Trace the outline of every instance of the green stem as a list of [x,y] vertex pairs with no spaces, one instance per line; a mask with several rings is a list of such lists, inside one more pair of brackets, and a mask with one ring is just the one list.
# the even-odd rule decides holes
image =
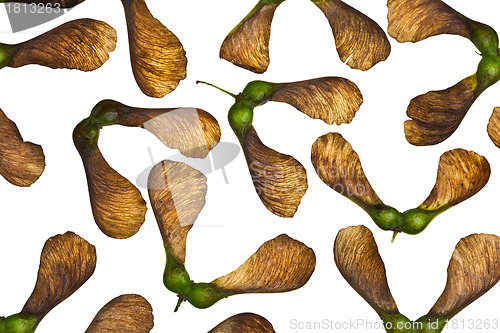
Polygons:
[[232,97],[236,99],[237,97],[237,95],[229,92],[219,87],[207,82],[198,80],[197,79],[196,84],[200,83],[208,85],[217,89],[223,92],[224,92]]
[[394,230],[393,235],[391,241],[391,243],[394,243],[396,236],[401,232],[397,230]]

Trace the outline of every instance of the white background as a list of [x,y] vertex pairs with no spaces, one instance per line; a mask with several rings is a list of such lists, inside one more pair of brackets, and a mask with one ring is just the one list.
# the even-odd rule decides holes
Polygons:
[[[41,144],[46,156],[46,171],[31,188],[17,188],[0,177],[0,315],[6,316],[19,312],[32,291],[44,242],[50,237],[71,230],[96,246],[98,258],[96,271],[84,286],[48,314],[38,327],[37,333],[58,332],[83,332],[99,309],[112,298],[125,293],[137,293],[145,297],[154,308],[155,326],[151,332],[206,332],[229,316],[243,312],[254,312],[266,317],[278,332],[311,332],[292,328],[291,321],[310,322],[326,320],[341,323],[360,320],[378,322],[379,318],[369,306],[344,280],[334,264],[332,250],[337,231],[348,226],[364,224],[373,231],[386,267],[390,288],[401,312],[413,320],[427,313],[444,288],[448,263],[458,239],[474,233],[500,233],[497,202],[500,177],[500,152],[487,137],[486,127],[493,108],[498,105],[499,86],[490,87],[475,103],[454,135],[442,144],[429,147],[413,147],[404,138],[403,125],[407,105],[412,98],[427,91],[447,88],[474,72],[480,58],[471,42],[458,36],[441,35],[415,44],[401,44],[389,37],[392,47],[390,58],[366,72],[351,69],[339,60],[329,25],[321,11],[308,0],[287,0],[276,11],[272,26],[270,46],[271,64],[265,74],[257,75],[218,58],[219,48],[225,36],[256,4],[252,0],[182,1],[147,0],[151,12],[179,37],[187,53],[188,61],[187,77],[176,90],[162,99],[149,98],[141,93],[131,74],[125,19],[120,1],[87,0],[62,17],[28,31],[11,34],[5,10],[0,8],[0,41],[6,43],[22,42],[70,20],[86,17],[104,20],[118,31],[118,44],[109,61],[99,69],[89,73],[29,66],[17,69],[5,68],[0,71],[0,107],[18,126],[25,140]],[[284,232],[313,248],[317,257],[316,269],[309,282],[299,290],[281,294],[238,295],[220,301],[209,309],[199,310],[185,302],[177,313],[172,313],[178,297],[163,287],[162,278],[165,260],[161,238],[145,190],[140,189],[148,204],[146,222],[136,235],[126,240],[109,239],[97,227],[92,218],[83,166],[71,138],[72,129],[102,99],[111,98],[132,106],[147,107],[200,107],[213,114],[221,124],[222,141],[238,143],[226,120],[227,111],[233,102],[231,98],[209,87],[194,84],[196,80],[206,80],[237,93],[251,80],[259,79],[277,82],[295,81],[330,75],[349,78],[358,85],[364,96],[364,103],[351,124],[338,126],[311,119],[286,104],[270,102],[255,111],[254,124],[263,142],[277,151],[292,155],[307,168],[309,188],[294,218],[284,219],[273,215],[262,205],[253,188],[243,155],[225,167],[230,183],[225,185],[221,171],[208,175],[207,203],[188,237],[186,265],[193,281],[208,282],[237,268],[264,242]],[[428,195],[434,184],[440,154],[455,147],[473,150],[487,157],[492,167],[490,182],[477,195],[437,217],[422,234],[414,236],[400,234],[394,244],[390,244],[391,232],[380,231],[363,210],[322,183],[315,173],[310,161],[310,146],[320,135],[337,130],[351,143],[360,156],[366,175],[382,201],[403,211],[418,206]],[[113,126],[102,131],[99,145],[109,164],[133,182],[139,173],[151,164],[148,147],[157,161],[177,153],[163,146],[154,136],[141,129]],[[498,285],[455,317],[466,325],[472,320],[499,320],[500,290]],[[488,24],[500,32],[497,1],[455,1],[446,1],[468,17]],[[384,1],[347,0],[387,30],[387,7]],[[328,327],[316,331],[352,331]],[[358,332],[372,332],[360,326]]]

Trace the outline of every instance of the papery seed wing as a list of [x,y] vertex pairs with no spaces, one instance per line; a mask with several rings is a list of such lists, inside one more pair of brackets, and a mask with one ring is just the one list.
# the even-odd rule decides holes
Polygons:
[[144,0],[122,0],[125,10],[127,23],[132,70],[136,81],[143,93],[151,97],[161,98],[177,88],[180,81],[186,77],[187,60],[183,46],[177,37],[158,20],[152,16]]
[[98,147],[96,147],[87,154],[82,155],[82,160],[85,168],[91,205],[95,221],[99,228],[109,237],[122,239],[130,237],[137,233],[145,220],[146,204],[139,190],[129,181],[112,168],[111,168],[102,155]]
[[444,291],[431,309],[428,315],[437,316],[449,319],[488,291],[500,280],[500,239],[497,235],[479,234],[474,234],[460,240],[453,253],[447,270],[448,274],[446,285]]
[[311,151],[311,157],[312,163],[318,175],[323,182],[336,191],[352,200],[363,207],[367,207],[383,204],[371,186],[363,171],[359,157],[350,144],[339,133],[329,133],[318,138],[313,145]]
[[29,186],[35,182],[40,177],[44,170],[45,166],[45,157],[41,146],[28,142],[24,142],[20,133],[15,123],[6,116],[2,110],[0,110],[0,174],[8,181],[17,186]]
[[264,243],[251,257],[236,270],[211,282],[215,286],[224,290],[227,290],[235,294],[250,293],[273,293],[290,291],[302,287],[310,278],[315,268],[316,261],[314,251],[299,241],[295,240],[284,234]]
[[184,263],[186,252],[186,241],[187,235],[205,204],[205,198],[207,190],[207,177],[200,172],[181,162],[163,161],[154,166],[149,175],[148,182],[148,190],[151,203],[162,237],[164,244],[168,244],[174,256],[179,262]]
[[466,22],[460,14],[441,0],[387,0],[388,12],[388,34],[400,42],[417,42],[432,36],[443,34],[454,34],[470,38],[470,32]]
[[129,294],[125,294],[115,298],[102,307],[96,315],[85,333],[107,333],[111,332],[130,333],[148,333],[154,326],[153,320],[152,307],[146,299],[139,295]]
[[276,9],[282,1],[273,1],[276,3],[269,3],[263,4],[261,0],[252,10],[228,35],[223,42],[220,49],[220,57],[238,66],[257,73],[263,73],[266,71],[270,61],[269,56],[269,46],[271,23]]
[[472,151],[468,151],[463,149],[456,149],[445,152],[441,157],[439,163],[436,182],[434,187],[428,197],[419,207],[428,210],[436,210],[445,206],[454,206],[471,197],[481,190],[489,180],[490,172],[490,166],[486,158]]
[[271,100],[290,104],[313,119],[320,119],[329,124],[335,123],[339,125],[343,123],[349,123],[351,122],[363,101],[362,95],[357,86],[350,80],[338,77],[324,77],[308,80],[282,84],[274,93]]
[[92,71],[102,66],[109,58],[109,53],[115,50],[117,39],[116,31],[106,23],[101,21],[90,19],[78,19],[64,24],[28,41],[17,45],[13,51],[13,55],[9,65],[11,67],[19,67],[30,64],[37,64],[53,68],[63,68],[76,69],[84,71]]
[[188,157],[203,158],[219,143],[221,136],[221,131],[217,120],[209,113],[201,109],[191,108],[153,109],[148,109],[130,108],[119,123],[120,125],[141,127],[151,132],[163,143],[170,148],[179,150],[183,155]]
[[47,240],[42,250],[40,258],[40,264],[36,283],[33,291],[23,308],[21,313],[28,313],[33,315],[42,317],[57,305],[70,296],[86,282],[94,272],[96,264],[96,254],[95,247],[82,238],[72,232],[66,232],[65,234],[52,237]]
[[251,313],[241,313],[236,315],[235,315],[228,318],[219,324],[207,333],[275,333],[272,324],[265,318],[259,315]]
[[359,11],[339,0],[312,0],[324,14],[328,20],[332,30],[335,40],[337,51],[342,61],[347,63],[351,68],[365,70],[369,69],[379,62],[386,60],[392,49],[385,33],[377,23]]
[[376,243],[370,230],[363,226],[356,226],[343,229],[337,235],[334,245],[334,256],[335,262],[341,274],[356,292],[361,296],[380,314],[397,313],[398,311],[397,306],[393,298],[387,282],[385,266],[379,253]]
[[245,136],[242,146],[255,189],[261,200],[268,210],[281,217],[292,217],[297,210],[302,198],[308,188],[307,181],[306,171],[300,162],[288,155],[282,154],[264,145],[260,140],[254,128],[252,127]]
[[458,127],[477,97],[475,90],[477,85],[476,76],[472,75],[464,79],[455,85],[445,90],[427,92],[426,94],[420,95],[411,100],[407,110],[407,116],[413,119],[405,122],[404,127],[406,139],[411,144],[420,146],[425,145],[433,145],[442,142],[452,135]]

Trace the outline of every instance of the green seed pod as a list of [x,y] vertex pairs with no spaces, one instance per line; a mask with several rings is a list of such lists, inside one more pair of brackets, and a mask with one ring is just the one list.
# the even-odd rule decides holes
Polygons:
[[478,68],[476,74],[478,81],[479,94],[500,80],[500,56],[497,52],[493,54],[484,55],[479,63]]
[[499,47],[499,41],[498,36],[495,30],[491,27],[485,24],[475,21],[469,20],[469,24],[471,32],[470,39],[480,52],[483,56],[493,54],[497,55],[497,51]]
[[235,294],[229,291],[221,289],[214,285],[210,283],[194,283],[187,294],[185,294],[187,301],[192,305],[200,309],[204,309],[210,307],[221,299],[222,299]]
[[379,205],[365,209],[373,220],[377,226],[383,230],[390,230],[394,231],[399,230],[401,226],[402,219],[402,215],[399,211],[394,208],[390,206],[384,205]]
[[280,84],[256,80],[258,81],[250,81],[245,87],[238,98],[243,99],[250,105],[254,107],[262,105],[269,101],[272,97],[276,90],[284,85]]
[[[5,329],[0,332],[13,333],[33,333],[37,327],[41,319],[40,317],[34,316],[30,314],[24,313],[18,313],[20,314],[13,315],[8,317],[3,320],[3,325]],[[2,327],[2,323],[0,323],[0,328]]]
[[240,141],[243,141],[245,136],[248,132],[252,126],[253,118],[253,108],[249,102],[245,99],[241,99],[232,105],[228,113],[228,120],[230,125],[234,132],[237,136]]
[[419,208],[411,209],[403,212],[402,216],[402,220],[400,226],[402,232],[413,235],[417,234],[423,231],[435,217],[443,211],[450,207],[444,207],[438,211],[427,211],[423,209]]

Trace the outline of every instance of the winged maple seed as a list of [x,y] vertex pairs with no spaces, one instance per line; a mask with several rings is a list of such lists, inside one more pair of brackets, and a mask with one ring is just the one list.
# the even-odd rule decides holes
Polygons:
[[486,158],[472,151],[468,151],[463,149],[456,149],[448,151],[441,155],[439,163],[436,182],[434,187],[428,197],[419,207],[428,210],[437,210],[446,206],[454,206],[471,197],[481,190],[489,180],[490,174],[490,166]]
[[165,160],[155,165],[150,172],[148,180],[148,190],[152,208],[156,218],[164,244],[170,248],[175,259],[182,263],[185,263],[186,249],[186,239],[188,233],[205,204],[205,198],[207,190],[206,176],[184,163]]
[[101,231],[109,237],[122,239],[130,237],[137,233],[145,220],[146,204],[139,190],[128,180],[112,168],[103,157],[98,147],[95,147],[91,152],[82,156],[82,160],[84,165],[92,211],[96,223]]
[[238,66],[256,73],[264,73],[267,69],[270,63],[269,52],[269,44],[271,28],[271,24],[276,8],[285,0],[275,0],[271,1],[265,0],[260,0],[247,16],[227,35],[222,44],[220,50],[220,57]]
[[299,206],[302,198],[308,188],[306,171],[302,164],[291,156],[280,153],[264,145],[260,140],[255,129],[252,127],[245,136],[242,145],[245,156],[255,189],[264,205],[273,213],[282,217],[293,217]]
[[331,125],[335,123],[339,125],[345,123],[350,123],[363,102],[363,97],[358,87],[351,81],[347,79],[339,77],[323,77],[302,81],[286,83],[281,83],[272,96],[271,101],[283,102],[293,106],[310,117],[316,119],[320,119]]
[[[395,327],[400,324],[404,324],[404,327],[417,327],[407,332],[441,332],[450,319],[493,287],[500,279],[500,237],[494,235],[476,234],[463,238],[457,245],[450,261],[446,286],[443,292],[428,314],[419,318],[416,325],[412,325],[408,318],[400,314],[395,302],[388,287],[384,264],[378,252],[377,246],[370,231],[363,226],[345,228],[339,232],[335,241],[334,250],[334,256],[338,269],[351,286],[375,309],[384,322],[390,323]],[[438,325],[430,330],[430,322]]]
[[429,312],[429,316],[439,316],[445,318],[451,318],[460,311],[491,289],[500,279],[500,237],[495,235],[483,234],[474,234],[460,240],[453,253],[447,270],[448,274],[446,285],[444,291]]
[[370,230],[363,226],[356,226],[343,229],[337,234],[334,245],[334,259],[338,269],[342,275],[355,291],[361,296],[375,309],[382,319],[386,318],[390,314],[395,314],[399,312],[388,285],[385,268],[383,261],[379,254],[377,245]]
[[122,0],[125,12],[128,30],[129,45],[132,70],[136,81],[141,90],[148,96],[159,98],[163,97],[175,89],[178,85],[180,81],[186,77],[186,72],[187,60],[183,46],[176,36],[158,20],[152,16],[144,0]]
[[456,11],[441,0],[387,0],[388,12],[388,34],[400,42],[417,42],[432,36],[443,34],[451,34],[460,35],[470,39],[470,32],[469,27],[461,14]]
[[94,272],[96,264],[96,254],[95,247],[79,236],[72,232],[66,232],[65,234],[52,237],[46,241],[41,253],[39,270],[35,286],[31,295],[22,309],[22,313],[33,315],[41,319],[45,315],[53,308],[70,296],[86,282]]
[[274,293],[290,291],[302,287],[310,278],[315,268],[316,262],[314,251],[302,243],[289,237],[285,234],[284,234],[264,243],[251,257],[236,270],[211,282],[211,284],[232,294],[255,293]]
[[109,58],[109,53],[115,50],[117,39],[116,31],[106,23],[101,21],[90,19],[80,19],[68,22],[26,42],[14,45],[0,44],[0,68],[4,66],[15,67],[19,67],[30,64],[36,64],[52,68],[61,68],[76,69],[84,71],[92,71],[102,66]]
[[29,186],[39,179],[45,168],[45,157],[41,146],[28,142],[24,141],[15,123],[8,118],[2,110],[0,110],[0,174],[8,181],[14,185],[24,187]]
[[328,20],[332,30],[335,40],[337,51],[342,62],[346,62],[351,68],[360,69],[364,71],[369,69],[379,62],[386,60],[392,49],[385,33],[377,23],[359,11],[339,0],[312,0],[313,3],[321,10]]
[[90,116],[79,123],[73,133],[73,139],[82,159],[86,174],[92,211],[96,222],[100,229],[107,235],[114,238],[127,238],[137,233],[145,220],[146,204],[139,191],[133,184],[109,166],[98,148],[98,140],[100,128],[104,126],[119,125],[145,128],[154,134],[167,146],[174,149],[178,149],[183,154],[190,157],[205,157],[209,152],[220,141],[220,129],[216,120],[208,113],[200,109],[188,108],[153,109],[135,108],[110,100],[105,100],[98,103],[93,109]]
[[153,319],[152,308],[148,301],[140,295],[130,294],[125,294],[115,298],[106,304],[96,315],[85,333],[107,333],[112,332],[135,333],[147,333],[154,327]]
[[411,100],[407,110],[407,115],[413,120],[407,120],[404,125],[406,139],[412,144],[417,145],[431,145],[439,143],[445,140],[454,133],[460,124],[479,94],[476,92],[477,82],[475,74],[464,79],[455,85],[447,89],[439,91],[431,91],[425,94],[418,96]]
[[496,107],[493,111],[493,112],[489,120],[489,122],[487,127],[487,131],[490,138],[495,145],[500,148],[500,107]]
[[219,324],[207,333],[276,333],[272,325],[268,320],[261,316],[253,313],[241,313],[236,315],[235,315],[228,318]]

